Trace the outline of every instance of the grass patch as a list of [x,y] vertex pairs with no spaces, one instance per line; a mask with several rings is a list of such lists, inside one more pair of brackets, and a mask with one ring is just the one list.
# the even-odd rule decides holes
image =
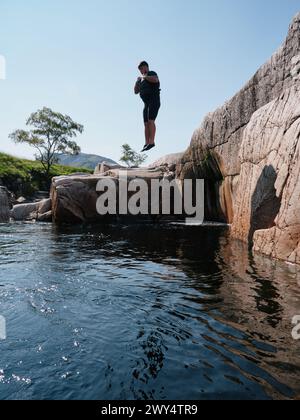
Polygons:
[[[34,194],[37,190],[46,190],[49,188],[49,184],[45,178],[43,166],[40,162],[14,157],[0,152],[0,184],[4,185],[11,191],[17,195],[29,196]],[[93,173],[85,168],[77,168],[59,165],[54,165],[51,171],[51,176],[72,175],[70,174],[79,172],[86,173]]]

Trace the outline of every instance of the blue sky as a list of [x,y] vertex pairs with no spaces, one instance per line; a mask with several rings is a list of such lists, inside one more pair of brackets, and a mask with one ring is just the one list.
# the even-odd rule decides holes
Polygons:
[[149,162],[163,155],[186,150],[194,130],[198,127],[206,113],[212,111],[239,90],[244,84],[281,44],[285,37],[292,17],[300,10],[299,0],[153,0],[146,2],[131,0],[0,0],[0,54],[6,58],[6,80],[0,82],[0,151],[31,158],[33,154],[29,148],[12,144],[7,135],[18,128],[23,128],[26,118],[34,111],[44,106],[69,115],[85,126],[85,133],[77,139],[83,152],[99,154],[119,160],[121,144],[128,142],[138,151],[144,144],[142,112],[142,103],[138,96],[133,96],[133,85],[138,75],[137,64],[144,59],[149,61],[152,69],[159,74],[162,86],[162,106],[158,120],[157,148],[149,154]]

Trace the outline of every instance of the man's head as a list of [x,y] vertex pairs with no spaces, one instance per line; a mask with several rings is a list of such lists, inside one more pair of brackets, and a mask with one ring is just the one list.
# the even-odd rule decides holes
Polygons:
[[147,62],[146,61],[142,61],[139,65],[138,68],[142,75],[144,75],[148,73],[149,71],[149,66]]

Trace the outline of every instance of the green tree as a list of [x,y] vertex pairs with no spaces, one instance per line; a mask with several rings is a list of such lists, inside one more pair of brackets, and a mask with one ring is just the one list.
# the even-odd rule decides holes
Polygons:
[[120,161],[125,163],[128,167],[138,167],[144,163],[146,161],[147,157],[146,155],[137,153],[137,152],[132,149],[129,144],[124,144],[122,147],[122,155],[120,159]]
[[80,154],[80,148],[72,138],[83,132],[84,128],[83,126],[73,121],[69,116],[57,113],[48,108],[44,107],[43,109],[31,114],[26,123],[27,126],[33,127],[30,131],[21,130],[17,130],[8,137],[17,144],[26,143],[36,149],[36,159],[41,162],[47,179],[50,179],[51,168],[57,161],[57,153]]

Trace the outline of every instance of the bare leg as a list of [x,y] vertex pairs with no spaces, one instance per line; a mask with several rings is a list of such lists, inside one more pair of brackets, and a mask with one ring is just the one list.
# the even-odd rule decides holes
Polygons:
[[155,142],[156,130],[156,126],[155,121],[151,120],[149,122],[149,129],[150,133],[149,144],[153,145]]
[[150,144],[150,129],[149,122],[145,123],[145,144],[148,144],[146,145]]

